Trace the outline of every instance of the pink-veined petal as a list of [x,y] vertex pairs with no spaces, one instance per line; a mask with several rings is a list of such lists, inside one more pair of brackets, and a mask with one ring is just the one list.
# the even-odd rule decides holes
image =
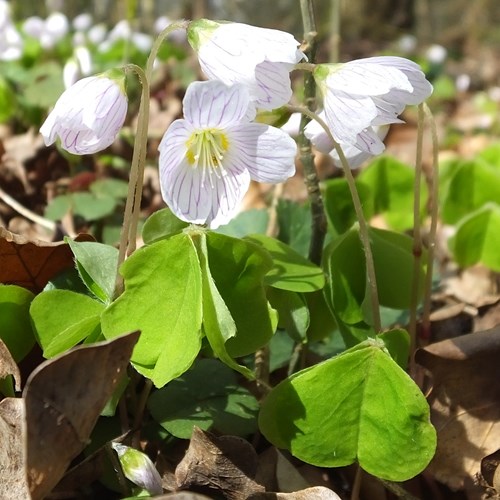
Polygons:
[[252,179],[259,182],[276,183],[283,182],[295,174],[295,159],[297,148],[295,141],[287,134],[281,130],[264,124],[252,123],[237,126],[227,130],[228,138],[231,145],[231,153],[226,162],[239,168],[248,170]]
[[327,123],[334,137],[338,142],[355,144],[357,141],[357,135],[363,130],[371,126],[372,121],[377,115],[377,110],[372,98],[359,96],[355,97],[343,92],[326,92],[324,99],[325,114]]
[[256,104],[258,108],[269,110],[275,109],[284,105],[289,102],[292,96],[292,91],[289,73],[289,69],[286,64],[266,61],[256,66],[255,73],[256,86],[251,91],[252,97],[256,97]]
[[413,87],[405,73],[396,68],[370,63],[368,61],[361,63],[357,61],[348,62],[328,75],[326,82],[329,89],[364,96],[373,96],[382,95],[387,93],[394,88],[411,92]]
[[158,149],[160,153],[159,160],[160,178],[168,174],[171,170],[175,170],[181,162],[185,159],[187,151],[186,143],[194,131],[192,125],[186,120],[182,119],[178,119],[171,124],[165,133],[159,145]]
[[206,82],[193,82],[188,87],[183,102],[185,118],[196,128],[224,128],[231,124],[238,123],[249,118],[255,111],[251,105],[248,90],[243,85],[234,85],[230,87],[221,82],[215,80]]
[[[311,142],[317,150],[323,153],[328,154],[334,149],[334,145],[330,138],[326,132],[323,128],[316,120],[313,120],[307,124],[304,130],[304,134]],[[319,116],[325,121],[326,118],[323,111]]]
[[370,128],[365,129],[358,134],[355,146],[361,150],[368,153],[372,155],[376,155],[380,154],[385,150],[385,146],[378,134],[374,131],[373,127],[368,127]]

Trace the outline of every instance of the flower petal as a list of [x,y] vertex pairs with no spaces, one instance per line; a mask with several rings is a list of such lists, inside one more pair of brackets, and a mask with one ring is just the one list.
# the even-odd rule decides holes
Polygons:
[[357,141],[357,135],[363,130],[369,127],[377,115],[377,109],[372,99],[368,97],[360,96],[352,96],[343,92],[338,91],[336,92],[327,92],[324,98],[324,103],[326,119],[328,125],[334,137],[338,142],[355,144]]
[[[326,132],[323,128],[316,120],[313,120],[307,124],[304,130],[304,135],[308,138],[318,151],[323,153],[328,154],[334,149],[334,145],[330,138]],[[323,111],[319,116],[324,120],[326,119]]]
[[185,159],[187,151],[186,143],[194,130],[191,124],[186,120],[182,119],[178,119],[171,124],[165,133],[159,145],[158,149],[160,153],[159,162],[160,178],[178,167],[181,162]]
[[257,65],[255,69],[255,76],[256,84],[250,90],[252,97],[255,98],[257,107],[266,110],[271,110],[282,106],[289,102],[292,96],[292,91],[289,73],[289,69],[287,65],[282,63],[275,63],[266,61]]
[[283,182],[295,173],[295,159],[297,148],[295,141],[287,134],[281,130],[264,124],[252,123],[237,126],[227,130],[228,139],[231,146],[230,155],[227,156],[227,163],[242,169],[247,169],[252,179],[259,182],[276,183]]
[[[205,82],[194,82],[189,85],[183,101],[184,111],[185,118],[196,128],[224,128],[232,124],[251,119],[255,112],[250,102],[248,91],[243,85],[234,85],[230,87],[219,81],[214,80]],[[252,110],[249,116],[249,109]]]

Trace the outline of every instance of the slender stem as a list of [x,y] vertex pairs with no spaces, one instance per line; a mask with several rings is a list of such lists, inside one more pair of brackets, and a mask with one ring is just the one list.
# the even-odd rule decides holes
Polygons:
[[429,120],[430,124],[433,151],[432,178],[430,199],[431,213],[431,224],[428,239],[427,270],[424,286],[424,300],[422,320],[422,326],[423,338],[428,340],[430,333],[430,320],[431,298],[433,271],[436,238],[439,209],[438,205],[439,185],[438,145],[438,140],[436,126],[434,119],[430,110],[425,103],[423,107],[426,116]]
[[365,255],[367,278],[369,286],[370,297],[372,313],[372,319],[374,330],[377,332],[381,331],[381,325],[380,310],[375,269],[367,222],[363,214],[362,205],[349,164],[340,145],[335,140],[325,122],[319,116],[307,109],[298,107],[288,106],[289,109],[294,112],[300,112],[317,121],[325,131],[332,142],[339,157],[350,192],[358,221],[359,225],[359,232]]
[[133,446],[138,446],[140,439],[140,426],[142,421],[148,398],[150,394],[153,384],[150,379],[146,379],[141,393],[137,405],[132,428],[136,431],[133,438]]
[[330,62],[334,63],[339,61],[340,55],[340,8],[341,0],[332,0],[331,5],[331,26],[330,33],[331,31],[330,42]]
[[[313,155],[310,142],[304,134],[304,130],[309,120],[308,115],[303,115],[301,120],[298,141],[300,158],[304,168],[304,178],[311,206],[312,224],[312,233],[309,250],[309,259],[316,264],[321,265],[323,245],[327,227],[325,212]],[[309,63],[301,68],[310,71],[315,59],[317,45],[316,40],[317,35],[312,0],[300,0],[301,12],[303,21],[305,45],[304,52],[307,56]],[[313,74],[309,72],[304,75],[304,102],[308,109],[312,111],[316,108],[316,86]]]
[[416,337],[417,317],[418,299],[420,288],[420,271],[422,256],[422,246],[421,225],[420,208],[421,188],[422,166],[422,154],[424,123],[424,115],[423,104],[418,105],[418,126],[417,145],[415,169],[414,200],[413,249],[413,255],[414,259],[413,266],[413,273],[410,306],[410,319],[409,324],[410,346],[410,353],[413,353],[416,347]]
[[388,481],[383,479],[377,478],[384,486],[388,490],[399,498],[406,500],[417,500],[419,499],[408,492],[399,484],[395,482]]
[[127,65],[126,69],[136,72],[142,84],[142,92],[139,110],[137,131],[134,144],[134,149],[130,174],[129,185],[124,215],[124,220],[120,239],[115,293],[115,297],[123,293],[123,279],[118,270],[125,259],[126,255],[132,253],[136,247],[136,236],[140,210],[147,145],[150,89],[149,84],[152,75],[153,65],[162,42],[168,34],[177,29],[186,29],[188,21],[180,21],[169,26],[160,33],[154,43],[147,61],[146,71],[135,65]]
[[135,72],[138,76],[142,86],[141,103],[140,102],[137,132],[135,138],[133,154],[128,187],[128,191],[124,214],[124,220],[120,239],[116,281],[115,288],[115,297],[119,295],[123,292],[123,278],[118,270],[125,259],[128,250],[133,239],[132,245],[135,250],[135,241],[136,235],[131,233],[132,227],[136,227],[133,223],[133,218],[134,208],[138,201],[140,205],[140,195],[137,190],[139,179],[144,171],[144,167],[147,143],[147,131],[149,116],[149,86],[147,78],[142,68],[135,65],[128,65],[124,68]]
[[352,489],[351,496],[351,500],[359,500],[359,495],[361,486],[362,476],[362,470],[359,464],[357,464],[356,467],[356,471]]

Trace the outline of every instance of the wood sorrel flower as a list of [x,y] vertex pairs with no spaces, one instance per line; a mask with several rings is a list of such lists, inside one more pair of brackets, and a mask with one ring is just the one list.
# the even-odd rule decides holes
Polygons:
[[306,57],[298,48],[299,44],[291,34],[277,30],[261,28],[239,23],[220,23],[205,19],[201,19],[190,23],[187,30],[189,44],[197,51],[200,64],[205,75],[211,80],[219,80],[229,85],[239,83],[246,85],[252,100],[258,108],[268,110],[280,107],[290,100],[292,93],[289,73],[295,64]]
[[[332,157],[335,165],[341,167],[340,159],[332,141],[321,125],[317,121],[313,120],[304,128],[304,134],[311,142],[315,146],[317,150],[323,153],[328,154]],[[360,166],[366,161],[374,156],[373,154],[362,150],[353,144],[345,143],[339,143],[349,164],[350,168],[355,168]],[[373,126],[371,128],[381,141],[386,137],[389,129],[389,125]],[[323,120],[325,120],[325,113],[323,112],[318,115]]]
[[185,118],[174,121],[166,132],[159,146],[159,160],[161,189],[164,200],[177,217],[185,221],[198,224],[207,224],[213,228],[228,222],[234,215],[248,187],[251,179],[262,182],[281,183],[295,173],[296,142],[284,132],[276,128],[262,124],[249,122],[255,115],[246,86],[240,85],[226,86],[222,81],[193,82],[188,88],[183,102]]
[[372,126],[402,122],[398,117],[407,105],[421,104],[432,92],[432,87],[417,64],[404,58],[384,56],[356,60],[343,64],[320,64],[314,70],[314,77],[323,95],[326,120],[335,139],[342,144],[352,144],[362,151],[372,154],[380,154],[384,148],[382,141],[374,131]]
[[61,140],[61,147],[71,153],[79,155],[95,153],[104,149],[112,144],[124,122],[127,110],[127,99],[124,88],[124,74],[119,70],[112,70],[105,73],[80,80],[64,92],[57,101],[55,106],[40,129],[42,135],[47,146],[55,142],[57,135]]

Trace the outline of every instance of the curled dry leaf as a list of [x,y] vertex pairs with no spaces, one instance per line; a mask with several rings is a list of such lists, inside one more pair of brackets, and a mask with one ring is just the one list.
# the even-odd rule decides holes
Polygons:
[[0,338],[0,379],[6,378],[7,376],[12,375],[14,379],[15,385],[15,390],[20,392],[21,388],[21,377],[19,369],[10,352],[4,342]]
[[53,489],[63,475],[71,461],[82,451],[101,412],[124,374],[135,344],[138,338],[139,332],[134,333],[111,340],[77,348],[57,358],[43,363],[31,375],[27,382],[24,392],[27,428],[27,472],[30,491],[33,500],[42,499]]
[[486,483],[496,491],[497,495],[500,495],[500,450],[498,450],[484,458],[481,463],[481,474]]
[[[0,227],[0,260],[2,264],[0,268],[0,283],[17,285],[28,289],[35,293],[41,292],[49,280],[64,270],[74,267],[74,257],[69,245],[63,242],[52,243],[36,240],[31,241],[21,236],[11,233],[4,228]],[[89,235],[80,235],[75,240],[80,241],[90,241],[94,239]]]
[[0,499],[26,499],[30,498],[25,470],[25,462],[24,431],[23,427],[24,417],[24,401],[20,398],[6,398],[0,402]]
[[282,499],[283,500],[341,500],[341,498],[333,491],[325,487],[319,486],[313,487],[294,492],[286,493],[258,493],[250,496],[247,500],[270,500],[274,499],[278,500]]
[[264,487],[255,482],[254,478],[257,470],[257,454],[251,445],[243,439],[235,436],[227,436],[217,437],[194,426],[190,444],[185,456],[176,469],[175,475],[178,488],[208,488],[217,490],[230,500],[242,500],[248,498],[251,494],[264,491]]
[[487,331],[470,334],[436,343],[417,351],[415,358],[418,363],[429,370],[433,377],[433,388],[429,398],[431,409],[431,419],[437,430],[438,441],[436,454],[429,467],[437,479],[456,489],[471,486],[480,470],[480,465],[483,458],[500,448],[500,371],[500,326]]

